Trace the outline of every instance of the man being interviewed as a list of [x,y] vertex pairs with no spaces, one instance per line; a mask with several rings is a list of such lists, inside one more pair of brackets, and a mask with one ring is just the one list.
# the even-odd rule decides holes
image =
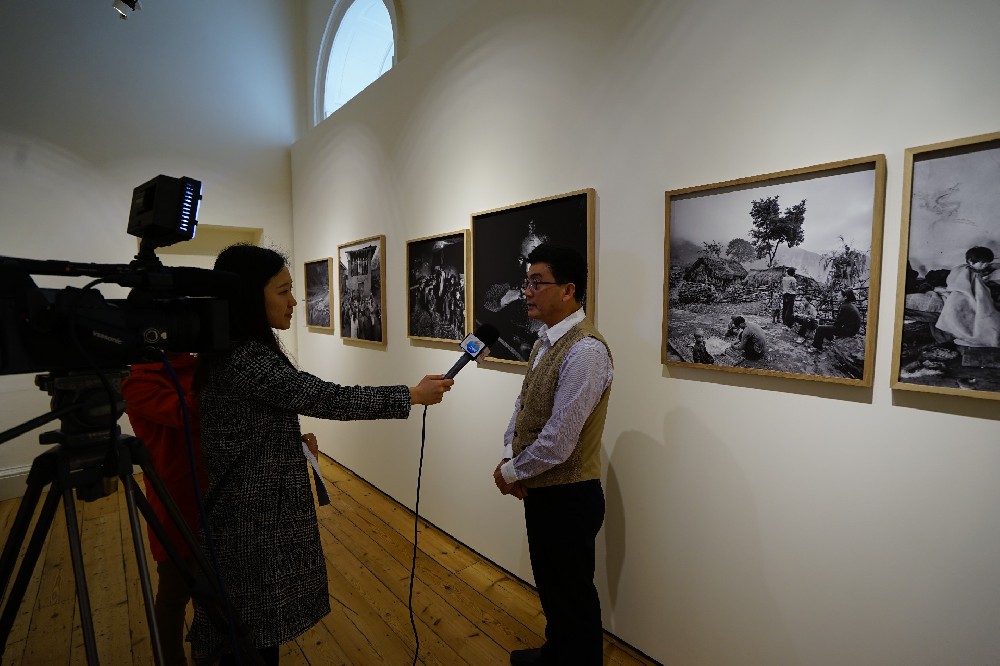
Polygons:
[[499,491],[523,499],[530,560],[546,623],[544,647],[511,652],[511,664],[560,664],[586,665],[603,663],[603,637],[600,602],[594,582],[597,535],[604,521],[605,502],[601,479],[600,449],[613,375],[612,358],[607,343],[583,311],[587,281],[587,262],[574,250],[543,243],[530,253],[524,287],[528,316],[543,323],[529,359],[529,367],[504,438],[505,456],[493,473]]

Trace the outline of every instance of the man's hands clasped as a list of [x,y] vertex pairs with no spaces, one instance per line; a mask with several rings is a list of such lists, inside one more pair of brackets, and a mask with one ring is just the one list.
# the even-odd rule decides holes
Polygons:
[[510,459],[505,457],[496,467],[493,475],[495,483],[498,488],[503,495],[512,495],[518,499],[523,500],[528,493],[528,490],[519,480],[512,483],[508,483],[504,478],[501,471],[501,466]]

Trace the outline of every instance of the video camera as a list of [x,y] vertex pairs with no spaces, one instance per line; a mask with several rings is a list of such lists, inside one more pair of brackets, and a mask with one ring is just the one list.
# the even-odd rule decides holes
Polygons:
[[[202,183],[187,177],[175,178],[161,175],[134,189],[127,232],[141,239],[139,251],[130,264],[89,264],[52,260],[36,260],[0,257],[0,375],[47,371],[91,370],[159,360],[165,351],[212,351],[225,349],[228,344],[228,302],[224,299],[237,285],[236,275],[189,267],[166,268],[155,255],[155,249],[194,238]],[[86,276],[97,278],[83,288],[44,289],[37,286],[31,275]],[[105,299],[95,286],[104,282],[132,288],[126,299]]]

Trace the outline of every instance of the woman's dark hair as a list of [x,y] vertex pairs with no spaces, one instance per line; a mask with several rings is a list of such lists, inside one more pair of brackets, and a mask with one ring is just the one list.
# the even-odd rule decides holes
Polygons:
[[230,339],[234,341],[256,341],[261,342],[274,349],[279,350],[277,339],[267,319],[264,297],[264,288],[270,280],[287,265],[287,260],[282,254],[274,250],[244,243],[240,243],[225,248],[218,256],[214,265],[215,270],[233,273],[239,276],[238,291],[229,301],[230,323]]
[[857,298],[853,289],[844,289],[840,291],[844,297],[845,302],[856,302]]
[[529,264],[536,263],[548,263],[555,281],[560,284],[574,283],[575,287],[574,298],[579,303],[584,303],[586,297],[588,270],[586,261],[579,252],[571,248],[547,243],[542,243],[529,253],[527,260]]
[[[233,343],[252,341],[260,342],[290,362],[268,321],[265,307],[264,290],[269,281],[287,265],[285,256],[275,250],[239,242],[226,248],[217,257],[214,266],[215,270],[234,273],[239,277],[237,290],[229,299],[229,340]],[[195,389],[199,389],[206,381],[209,368],[226,354],[204,353],[199,355],[195,379]]]

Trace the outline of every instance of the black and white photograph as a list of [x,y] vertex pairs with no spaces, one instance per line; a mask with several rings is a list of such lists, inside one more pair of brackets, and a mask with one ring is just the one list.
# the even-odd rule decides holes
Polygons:
[[385,235],[378,235],[338,246],[339,284],[339,299],[342,339],[381,345],[386,345],[385,322]]
[[595,189],[586,189],[565,194],[474,214],[471,225],[473,252],[472,269],[473,279],[472,296],[473,330],[485,322],[494,325],[500,333],[498,341],[491,347],[489,360],[525,365],[542,323],[528,318],[523,286],[528,266],[527,257],[534,248],[545,241],[573,248],[586,258],[589,270],[584,309],[593,318],[595,309],[594,212]]
[[467,248],[469,232],[465,230],[407,241],[407,269],[408,337],[415,339],[454,341],[462,340],[466,334],[467,306],[466,289],[470,256]]
[[878,155],[666,192],[666,214],[663,345],[660,353],[664,364],[867,386],[872,384],[885,186],[885,157]]
[[1000,193],[1000,132],[906,150],[903,218],[893,366],[893,388],[995,399],[1000,398]]
[[305,298],[306,326],[312,328],[333,329],[333,321],[331,312],[332,292],[332,257],[304,262],[305,288]]

